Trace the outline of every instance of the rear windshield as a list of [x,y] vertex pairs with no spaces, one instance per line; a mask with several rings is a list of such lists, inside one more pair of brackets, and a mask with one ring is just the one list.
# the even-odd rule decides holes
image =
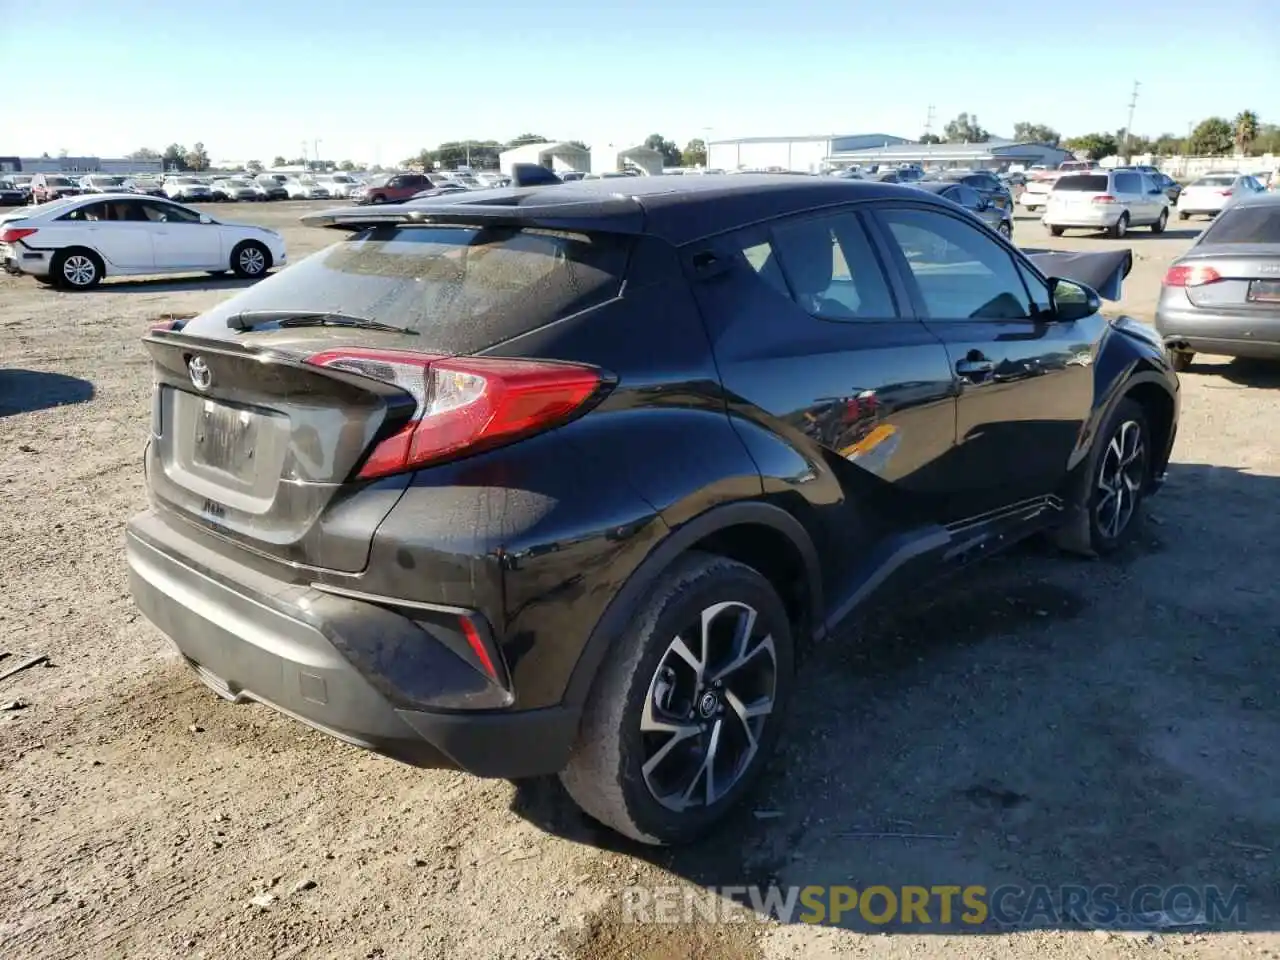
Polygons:
[[70,185],[70,181],[66,178],[62,177],[46,177],[46,185],[61,187]]
[[1104,175],[1070,175],[1061,177],[1057,182],[1053,190],[1057,191],[1104,192],[1108,189],[1108,178]]
[[1231,176],[1208,176],[1197,179],[1190,186],[1197,187],[1205,186],[1222,187],[1229,186],[1234,183],[1235,177]]
[[1280,244],[1280,204],[1273,204],[1229,207],[1215,219],[1201,239],[1202,244]]
[[243,311],[274,310],[336,312],[379,321],[423,335],[413,347],[469,354],[616,297],[621,289],[630,249],[628,239],[608,234],[591,235],[515,228],[382,225],[352,236],[243,291],[187,325],[188,333],[225,334],[227,319]]

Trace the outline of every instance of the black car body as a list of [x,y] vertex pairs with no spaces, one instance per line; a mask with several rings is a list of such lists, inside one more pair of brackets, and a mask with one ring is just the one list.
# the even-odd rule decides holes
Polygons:
[[[511,778],[557,773],[575,800],[594,817],[643,842],[678,842],[699,835],[744,794],[775,738],[790,690],[795,643],[838,631],[855,614],[1042,529],[1080,552],[1113,550],[1133,528],[1142,496],[1160,485],[1177,426],[1178,386],[1159,341],[1135,322],[1103,317],[1097,294],[1076,282],[1047,279],[1031,260],[953,205],[915,188],[828,178],[738,175],[637,178],[622,192],[605,180],[447,196],[423,203],[329,210],[303,222],[348,229],[351,236],[194,318],[147,335],[157,383],[145,464],[151,507],[127,525],[132,596],[211,688],[230,700],[259,699],[337,737],[412,762]],[[1089,263],[1122,276],[1128,256]]]
[[963,182],[942,181],[926,181],[915,184],[915,186],[955,203],[1007,238],[1012,237],[1013,227],[1013,211],[1011,206],[997,206],[973,188]]
[[976,170],[972,171],[944,171],[937,178],[942,181],[960,183],[976,191],[995,208],[1012,210],[1013,200],[1011,189],[994,173],[987,170]]
[[27,192],[11,181],[0,179],[0,206],[12,206],[23,205],[28,202]]
[[1171,351],[1176,369],[1188,369],[1196,352],[1255,359],[1280,360],[1280,193],[1259,193],[1244,196],[1227,206],[1166,273],[1156,309],[1155,324]]

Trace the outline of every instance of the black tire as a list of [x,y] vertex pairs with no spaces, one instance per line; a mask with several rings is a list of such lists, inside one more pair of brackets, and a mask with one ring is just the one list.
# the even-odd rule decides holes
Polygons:
[[1113,239],[1120,239],[1125,237],[1128,231],[1130,219],[1128,212],[1123,212],[1114,225],[1107,230],[1107,235]]
[[1168,209],[1164,208],[1157,221],[1151,225],[1151,230],[1153,234],[1160,234],[1164,232],[1166,228],[1168,220]]
[[1049,229],[1051,235],[1055,237],[1062,237],[1066,228],[1059,226],[1050,226]]
[[1178,211],[1178,217],[1180,221],[1185,221],[1189,219],[1190,215],[1188,212],[1182,211]]
[[369,202],[372,204],[380,204],[386,202],[386,197],[381,194],[376,194],[371,197]]
[[63,289],[82,290],[90,289],[100,283],[104,273],[104,264],[100,257],[92,251],[85,248],[68,248],[55,254],[51,262],[51,275],[55,278],[54,283]]
[[1012,226],[1010,222],[1002,220],[997,227],[997,232],[1007,240],[1011,241],[1012,237]]
[[257,279],[265,275],[270,269],[272,265],[272,260],[270,252],[265,246],[257,241],[249,240],[240,243],[233,249],[230,260],[230,269],[241,279]]
[[[790,692],[793,664],[791,629],[782,602],[768,581],[752,568],[721,556],[692,552],[680,557],[652,586],[622,634],[616,638],[589,695],[574,751],[560,778],[567,792],[588,815],[633,840],[653,845],[685,843],[698,838],[730,810],[749,789],[772,752]],[[690,636],[690,624],[702,624],[702,613],[725,603],[721,616],[737,616],[747,607],[757,612],[750,637],[772,636],[772,659],[765,644],[758,646],[759,653],[746,659],[743,670],[761,669],[772,681],[740,686],[731,673],[723,690],[713,684],[700,688],[693,685],[695,674],[688,662],[672,653],[676,637]],[[713,743],[744,748],[750,743],[733,702],[744,702],[727,691],[770,689],[773,705],[756,731],[755,750],[735,758],[730,751],[723,755],[736,767],[737,777],[721,795],[712,795],[696,758],[702,747]],[[643,768],[660,754],[678,766],[687,759],[694,769],[684,796],[699,794],[697,805],[678,812],[660,801]],[[674,734],[641,732],[641,723],[648,711],[675,718],[678,706],[682,727],[701,731],[676,742],[689,743],[693,751],[666,748]],[[659,762],[650,774],[672,773]],[[679,776],[668,801],[679,791],[685,777]]]
[[[1066,523],[1054,532],[1053,541],[1063,549],[1086,556],[1103,556],[1113,553],[1130,540],[1141,526],[1141,516],[1151,472],[1151,435],[1145,411],[1135,400],[1124,398],[1116,406],[1098,432]],[[1112,441],[1118,441],[1122,457],[1127,456],[1127,436],[1136,429],[1140,454],[1128,470],[1129,478],[1123,496],[1128,497],[1129,507],[1122,523],[1115,529],[1109,529],[1110,501],[1102,483],[1104,472],[1109,472],[1118,458]]]
[[1169,356],[1170,363],[1174,370],[1179,373],[1186,372],[1190,369],[1196,353],[1189,351],[1170,351]]

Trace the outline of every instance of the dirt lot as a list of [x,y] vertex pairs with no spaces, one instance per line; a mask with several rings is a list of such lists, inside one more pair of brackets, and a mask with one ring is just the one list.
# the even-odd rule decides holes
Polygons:
[[[3,795],[0,955],[26,958],[427,958],[772,958],[949,952],[972,959],[1042,955],[1099,958],[1151,953],[1203,956],[1280,955],[1277,841],[1280,824],[1280,723],[1273,588],[1280,531],[1280,374],[1210,358],[1184,376],[1183,422],[1167,489],[1154,503],[1141,543],[1123,558],[1089,564],[1029,545],[848,639],[814,649],[801,666],[805,695],[790,722],[792,735],[760,792],[733,825],[695,849],[660,853],[626,846],[576,815],[551,782],[512,784],[407,768],[331,741],[261,707],[222,704],[198,684],[130,605],[122,561],[122,523],[144,503],[139,457],[148,418],[150,374],[137,340],[154,317],[203,309],[234,291],[235,282],[201,279],[109,282],[88,294],[55,293],[26,280],[0,279],[0,580],[0,671],[39,653],[51,661],[0,682],[0,705],[19,698],[28,706],[0,713],[0,778]],[[1033,919],[1020,930],[949,934],[781,923],[639,925],[623,923],[620,891],[677,883],[689,889],[773,881],[785,884],[1187,885],[1247,888],[1247,921],[1226,929],[1123,936]],[[1148,320],[1162,271],[1195,232],[1176,228],[1158,239],[1138,230],[1126,242],[1138,258],[1124,307]],[[302,203],[210,211],[282,226],[295,261],[333,238],[295,225]],[[1016,228],[1024,246],[1071,249],[1115,247],[1103,238],[1051,239],[1027,217]]]

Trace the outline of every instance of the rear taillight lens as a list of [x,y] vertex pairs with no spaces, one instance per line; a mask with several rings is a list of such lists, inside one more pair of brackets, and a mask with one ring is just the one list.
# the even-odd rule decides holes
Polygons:
[[409,424],[374,447],[358,476],[367,479],[384,476],[486,449],[559,425],[582,411],[606,386],[598,370],[575,364],[517,359],[441,357],[394,350],[349,349],[322,352],[307,358],[310,364],[364,375],[398,386],[413,396],[418,405]]
[[37,233],[37,228],[8,228],[0,232],[0,242],[11,244]]
[[1117,202],[1115,197],[1111,195],[1097,195],[1092,198],[1092,203],[1097,204],[1109,204]]
[[1186,265],[1175,265],[1169,269],[1163,280],[1163,285],[1171,287],[1193,287],[1209,284],[1221,280],[1223,276],[1215,269],[1208,266]]
[[1219,195],[1225,196],[1229,196],[1233,195],[1233,189],[1225,189],[1217,191]]

